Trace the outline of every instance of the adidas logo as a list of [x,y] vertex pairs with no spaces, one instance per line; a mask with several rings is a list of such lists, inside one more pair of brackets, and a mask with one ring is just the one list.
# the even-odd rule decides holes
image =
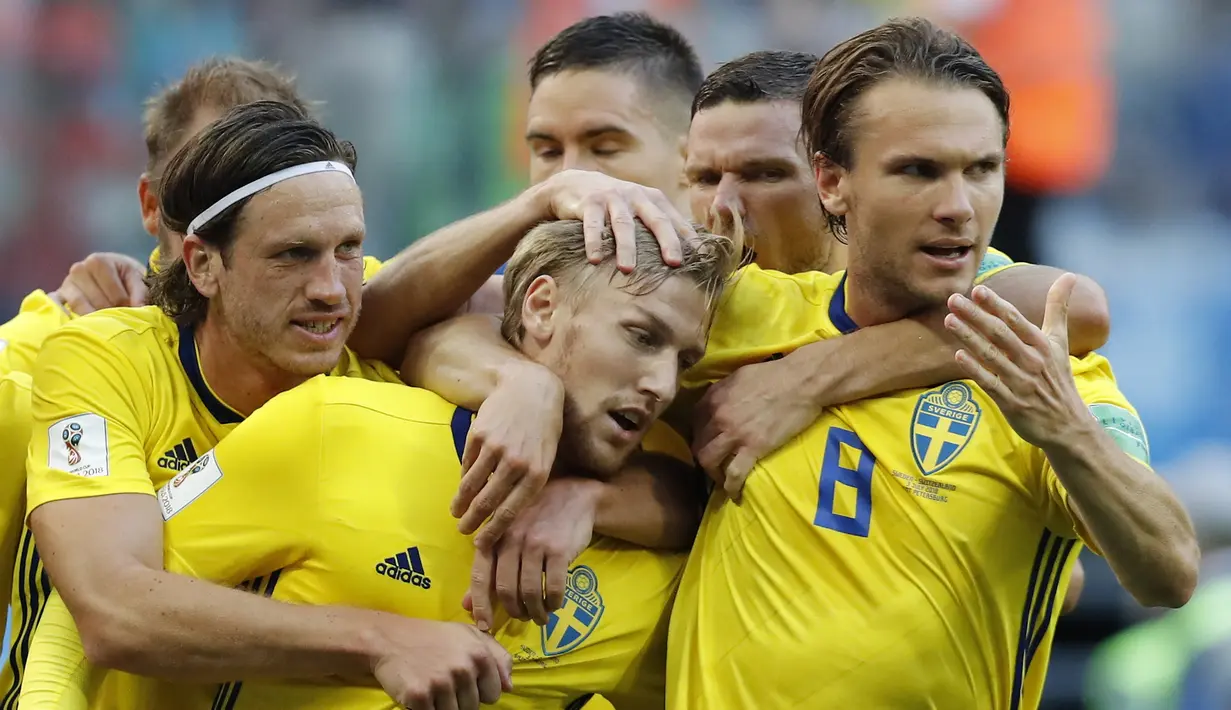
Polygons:
[[171,449],[164,452],[157,462],[157,467],[181,472],[199,457],[197,453],[191,439],[187,437]]
[[405,550],[376,564],[375,569],[380,575],[419,587],[426,590],[431,588],[431,580],[426,575],[421,557],[417,547],[410,547]]

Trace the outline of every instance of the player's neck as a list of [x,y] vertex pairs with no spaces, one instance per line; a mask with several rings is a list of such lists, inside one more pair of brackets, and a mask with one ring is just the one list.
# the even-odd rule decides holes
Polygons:
[[884,288],[879,287],[875,280],[861,275],[857,266],[848,266],[847,276],[844,282],[845,294],[845,312],[861,329],[900,320],[911,315],[914,311],[896,302]]
[[266,359],[252,353],[241,346],[227,329],[215,320],[208,318],[196,329],[195,334],[202,374],[206,383],[215,395],[226,405],[246,418],[275,396],[302,383],[306,378],[289,373],[276,367]]

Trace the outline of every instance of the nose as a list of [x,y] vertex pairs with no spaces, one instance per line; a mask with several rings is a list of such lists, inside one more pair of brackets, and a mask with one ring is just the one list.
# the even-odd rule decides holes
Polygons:
[[730,221],[735,213],[739,214],[741,218],[746,215],[740,192],[739,177],[729,174],[724,174],[715,190],[712,208],[722,219]]
[[937,204],[934,213],[934,219],[952,228],[959,228],[963,226],[973,218],[974,212],[970,194],[971,188],[964,176],[959,173],[943,183],[940,189],[944,191],[940,200]]
[[334,306],[344,303],[346,298],[346,287],[343,276],[344,268],[334,254],[330,251],[312,265],[305,289],[306,296],[314,302]]
[[596,164],[591,153],[588,151],[570,147],[565,149],[561,163],[564,170],[572,169],[597,171]]
[[652,357],[648,362],[639,387],[640,391],[662,406],[670,404],[678,390],[680,373],[678,357],[676,353],[665,350]]

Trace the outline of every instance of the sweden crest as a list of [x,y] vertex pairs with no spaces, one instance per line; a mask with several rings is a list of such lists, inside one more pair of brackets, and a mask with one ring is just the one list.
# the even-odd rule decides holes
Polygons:
[[926,476],[940,471],[957,457],[973,436],[981,417],[981,408],[973,399],[970,387],[962,382],[951,382],[939,388],[927,391],[919,397],[911,423],[911,441],[914,460],[921,473]]
[[550,615],[547,625],[540,629],[544,656],[558,656],[573,650],[583,643],[597,627],[604,611],[603,599],[598,590],[597,576],[588,566],[580,565],[570,571],[566,586],[563,607]]

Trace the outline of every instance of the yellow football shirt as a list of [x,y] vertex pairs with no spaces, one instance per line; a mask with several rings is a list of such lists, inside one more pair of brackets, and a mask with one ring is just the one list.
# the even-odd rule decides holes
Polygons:
[[[24,588],[32,595],[40,594],[42,581],[37,574],[31,574],[29,559],[34,552],[30,539],[22,539],[23,521],[20,511],[24,510],[25,502],[24,450],[28,447],[30,435],[30,376],[22,372],[12,371],[0,376],[0,511],[13,511],[16,515],[6,515],[0,519],[0,583],[0,589]],[[6,694],[0,696],[0,708],[16,707],[16,694],[8,695],[12,685],[2,685]],[[11,665],[6,661],[0,683],[12,677]],[[14,620],[22,618],[22,609],[14,606]],[[19,539],[21,542],[21,564],[15,566],[14,561],[18,556]],[[14,585],[14,574],[18,579],[18,584]]]
[[[191,329],[180,327],[156,307],[108,309],[79,318],[57,329],[46,340],[35,366],[26,494],[29,511],[50,501],[124,493],[154,494],[156,489],[209,450],[243,418],[218,398],[204,379]],[[16,700],[26,655],[50,586],[27,531],[20,544],[13,589],[14,618],[9,660],[0,679],[4,684],[0,698]],[[396,382],[397,374],[382,364],[361,361],[348,349],[332,374]]]
[[[713,497],[687,566],[670,626],[668,708],[810,707],[1031,708],[1038,704],[1061,599],[1082,540],[1068,508],[1067,496],[1043,455],[1016,436],[992,400],[971,381],[955,381],[934,388],[907,391],[827,409],[811,428],[757,465],[738,505]],[[719,378],[734,353],[781,353],[817,338],[835,337],[856,327],[844,310],[843,275],[787,277],[749,268],[721,306],[697,383]],[[1093,355],[1073,363],[1078,386],[1092,413],[1129,454],[1148,463],[1148,447],[1137,414],[1119,392],[1105,358]]]
[[0,325],[0,374],[14,370],[28,373],[32,372],[35,359],[43,342],[50,333],[71,319],[70,313],[42,290],[36,290],[23,299],[18,314],[10,320]]
[[[160,487],[157,495],[166,521],[165,556],[167,569],[226,585],[239,585],[287,602],[357,606],[419,618],[470,623],[459,603],[468,586],[473,549],[471,539],[458,533],[448,508],[460,477],[460,457],[472,415],[423,390],[351,379],[319,377],[272,400],[187,469]],[[553,614],[547,627],[499,618],[495,635],[514,657],[514,690],[500,705],[509,708],[562,708],[594,691],[625,707],[662,707],[665,689],[666,615],[682,569],[684,555],[651,551],[600,538],[571,567],[564,608]],[[233,709],[283,707],[392,708],[393,704],[379,689],[248,682],[203,688],[151,682],[107,707],[227,707]]]

